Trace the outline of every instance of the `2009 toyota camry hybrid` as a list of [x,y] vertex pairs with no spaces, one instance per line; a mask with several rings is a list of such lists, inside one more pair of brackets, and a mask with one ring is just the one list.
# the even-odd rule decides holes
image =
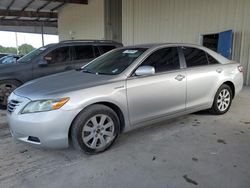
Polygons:
[[204,47],[194,45],[178,44],[151,44],[120,48],[107,53],[94,60],[80,69],[37,79],[29,82],[16,89],[10,96],[8,100],[8,121],[12,135],[18,140],[35,145],[50,148],[64,148],[71,144],[76,148],[92,154],[104,151],[111,146],[119,134],[142,125],[150,124],[167,119],[202,110],[209,109],[211,113],[218,115],[224,114],[229,110],[232,100],[242,89],[243,81],[243,69],[241,65],[229,60],[214,52]]

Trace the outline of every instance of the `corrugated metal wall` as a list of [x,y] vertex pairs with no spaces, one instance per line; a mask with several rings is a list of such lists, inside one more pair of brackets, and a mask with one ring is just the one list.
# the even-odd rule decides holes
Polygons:
[[105,0],[105,39],[109,40],[113,40],[118,42],[122,42],[122,0]]
[[58,28],[59,38],[60,40],[77,39],[104,39],[104,0],[89,0],[89,1],[88,5],[70,4],[65,6],[59,11],[58,24]]
[[234,34],[233,59],[241,62],[245,71],[244,77],[246,85],[250,85],[250,67],[249,63],[250,59],[250,0],[123,0],[122,33],[123,43],[127,45],[140,43],[161,42],[180,42],[200,44],[201,35],[204,34],[215,33],[233,28]]

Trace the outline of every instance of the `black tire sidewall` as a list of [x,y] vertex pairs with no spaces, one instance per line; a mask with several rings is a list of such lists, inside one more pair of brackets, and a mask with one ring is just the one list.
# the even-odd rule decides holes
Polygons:
[[[224,84],[218,89],[218,90],[215,96],[212,109],[212,112],[217,115],[221,115],[227,113],[231,106],[232,102],[232,91],[231,89],[228,85]],[[230,94],[230,101],[229,105],[227,109],[223,111],[219,110],[217,102],[218,97],[221,91],[225,89],[228,90]]]
[[[120,129],[120,122],[118,117],[116,113],[110,108],[104,105],[92,105],[86,109],[81,112],[80,113],[75,120],[72,126],[71,135],[72,143],[75,148],[82,150],[86,153],[90,154],[94,154],[102,152],[110,148],[116,139],[119,133]],[[107,145],[103,148],[99,149],[93,149],[89,147],[83,142],[82,135],[82,131],[84,126],[89,119],[98,114],[102,114],[106,115],[110,117],[114,123],[115,129],[115,138]]]

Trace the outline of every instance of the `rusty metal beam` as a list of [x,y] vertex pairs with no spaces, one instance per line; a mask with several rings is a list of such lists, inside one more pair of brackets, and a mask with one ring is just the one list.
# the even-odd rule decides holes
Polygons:
[[[7,7],[6,10],[9,10],[13,4],[14,4],[15,0],[11,0],[11,1]],[[4,19],[5,17],[4,16],[0,19]]]
[[6,16],[4,17],[9,16],[22,17],[37,18],[57,18],[57,13],[53,12],[44,12],[28,11],[11,10],[0,9],[0,16]]
[[[69,3],[82,4],[88,4],[88,0],[52,0],[50,1],[56,2]],[[45,1],[49,1],[47,0],[42,0]]]
[[57,27],[57,22],[55,21],[51,22],[53,21],[32,21],[16,20],[0,20],[0,25],[7,26],[37,26],[52,27]]

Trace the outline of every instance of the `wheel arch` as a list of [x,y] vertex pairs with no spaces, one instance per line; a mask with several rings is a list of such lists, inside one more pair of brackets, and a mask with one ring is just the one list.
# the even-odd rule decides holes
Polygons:
[[97,104],[101,104],[107,106],[113,110],[114,110],[114,111],[118,116],[120,123],[120,133],[123,132],[123,131],[125,127],[125,118],[123,113],[119,106],[111,102],[106,102],[102,101],[104,102],[98,102],[91,105]]
[[71,137],[71,129],[75,120],[80,113],[87,108],[93,105],[99,104],[104,105],[112,109],[117,115],[119,119],[120,123],[120,133],[122,133],[125,127],[125,119],[124,114],[120,107],[119,106],[112,102],[102,101],[98,102],[96,102],[88,105],[83,108],[83,109],[79,111],[72,121],[68,131],[68,135],[69,141],[70,143]]
[[224,84],[229,86],[230,87],[232,91],[232,96],[233,94],[232,99],[235,97],[235,86],[233,82],[231,81],[224,81],[226,82],[222,82],[224,83],[220,85],[223,85]]

